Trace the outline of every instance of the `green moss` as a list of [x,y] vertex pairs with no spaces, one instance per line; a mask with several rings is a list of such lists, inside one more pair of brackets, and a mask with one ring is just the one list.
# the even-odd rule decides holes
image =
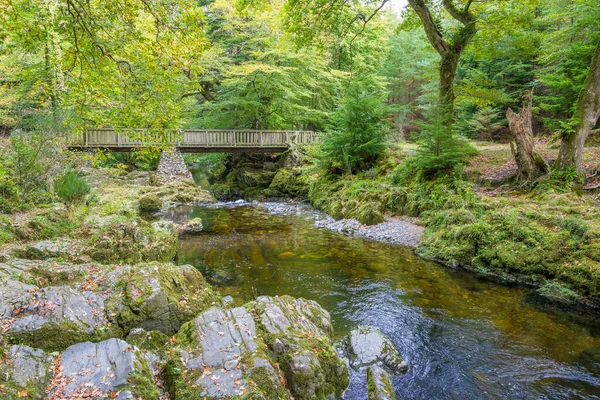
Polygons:
[[95,342],[99,342],[111,338],[123,338],[123,333],[119,326],[113,325],[104,329],[97,329],[90,333],[86,332],[84,328],[65,320],[58,323],[50,323],[43,325],[40,329],[33,331],[16,333],[8,335],[9,341],[14,344],[22,344],[36,348],[40,348],[48,352],[61,351],[77,343],[88,341]]
[[142,399],[158,399],[160,396],[160,391],[152,379],[152,376],[149,370],[146,360],[138,353],[138,367],[129,377],[125,386],[118,389],[122,391],[130,390],[135,397]]
[[115,263],[119,262],[130,263],[138,263],[144,261],[172,261],[176,256],[178,249],[178,237],[176,232],[160,230],[155,230],[150,223],[138,218],[118,217],[105,222],[102,226],[93,226],[86,228],[87,235],[90,239],[87,244],[89,256],[96,261],[104,263]]
[[141,212],[155,212],[160,210],[162,206],[162,202],[155,193],[151,193],[143,195],[139,198],[138,203],[138,210]]
[[0,245],[7,243],[14,240],[14,228],[11,221],[8,217],[4,215],[0,215]]
[[[200,272],[189,266],[176,266],[172,264],[151,263],[147,264],[140,264],[132,267],[132,273],[119,283],[125,289],[125,296],[121,299],[124,304],[110,304],[106,305],[117,314],[116,321],[126,332],[143,325],[145,321],[163,318],[163,308],[168,308],[170,315],[169,327],[163,326],[159,328],[167,334],[173,334],[180,329],[181,324],[190,320],[219,301],[218,293],[213,291]],[[165,297],[159,298],[166,303],[160,303],[161,310],[153,308],[157,303],[147,301],[149,297],[155,293],[149,279],[157,279],[156,284]]]
[[[253,391],[257,391],[256,395],[263,395],[267,399],[279,399],[284,400],[290,398],[290,394],[281,383],[279,380],[274,381],[271,372],[265,367],[254,367],[251,371],[247,378],[254,383]],[[249,393],[245,396],[253,399],[254,395]]]
[[22,217],[17,221],[13,222],[14,236],[19,239],[32,241],[46,239],[52,239],[61,236],[70,236],[76,228],[82,225],[82,217],[85,212],[85,208],[73,208],[68,211],[60,208],[49,208],[36,210]]

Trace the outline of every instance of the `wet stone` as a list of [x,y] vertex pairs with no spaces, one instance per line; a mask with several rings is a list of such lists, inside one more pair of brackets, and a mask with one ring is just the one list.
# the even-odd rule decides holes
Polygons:
[[355,369],[376,365],[384,366],[391,372],[395,374],[402,374],[407,371],[408,365],[402,358],[392,341],[379,329],[375,327],[365,326],[360,326],[351,331],[348,342],[351,366]]

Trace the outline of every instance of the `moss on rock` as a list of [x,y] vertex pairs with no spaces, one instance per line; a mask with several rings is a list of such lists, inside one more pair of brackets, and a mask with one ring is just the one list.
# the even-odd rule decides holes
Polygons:
[[138,264],[132,268],[130,274],[124,278],[121,284],[125,289],[123,300],[123,306],[116,310],[116,321],[127,333],[135,328],[142,328],[149,331],[159,331],[169,335],[177,332],[183,323],[190,320],[199,313],[219,302],[219,297],[207,283],[201,273],[190,265],[179,266],[161,263]]

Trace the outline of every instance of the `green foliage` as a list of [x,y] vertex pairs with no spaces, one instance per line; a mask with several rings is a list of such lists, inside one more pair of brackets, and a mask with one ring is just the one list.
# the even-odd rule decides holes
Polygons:
[[386,147],[385,138],[387,131],[382,121],[384,116],[383,99],[380,92],[374,90],[374,82],[366,80],[362,81],[358,80],[352,82],[341,105],[334,114],[332,128],[323,138],[323,145],[322,149],[326,162],[342,165],[345,170],[350,173],[370,168],[383,153]]
[[90,191],[90,187],[86,180],[74,170],[69,167],[64,173],[56,178],[54,185],[55,192],[60,199],[69,206],[77,202],[81,202]]
[[561,129],[561,120],[570,117],[590,67],[591,60],[596,44],[600,37],[600,20],[596,17],[600,12],[600,4],[594,0],[561,0],[559,1],[543,1],[541,9],[542,13],[539,22],[540,28],[544,33],[541,49],[541,66],[538,78],[544,90],[540,92],[541,108],[550,116],[545,119],[545,124],[552,129]]
[[414,161],[415,165],[429,175],[444,171],[450,171],[465,163],[467,157],[477,153],[476,149],[462,136],[456,132],[454,125],[449,125],[443,113],[433,109],[432,115],[429,122],[424,122],[420,124],[422,130],[416,137],[419,144],[416,157]]
[[29,203],[38,204],[51,201],[51,196],[47,189],[55,173],[57,163],[61,162],[60,139],[60,123],[53,118],[47,118],[38,116],[25,122],[23,129],[16,129],[11,134],[8,146],[0,150],[2,157],[0,164],[0,191],[23,206]]
[[499,109],[488,106],[486,106],[477,110],[470,120],[467,121],[467,125],[470,129],[472,137],[481,140],[490,140],[495,131],[496,131],[504,125],[501,119],[501,114]]
[[14,237],[14,229],[11,220],[6,216],[0,214],[0,245],[10,242]]

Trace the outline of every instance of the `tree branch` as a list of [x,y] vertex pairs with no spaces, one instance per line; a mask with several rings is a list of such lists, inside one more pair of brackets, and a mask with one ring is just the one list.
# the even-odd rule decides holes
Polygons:
[[442,56],[450,51],[450,47],[443,37],[428,7],[423,0],[408,0],[410,4],[421,20],[423,24],[427,38],[436,51]]

